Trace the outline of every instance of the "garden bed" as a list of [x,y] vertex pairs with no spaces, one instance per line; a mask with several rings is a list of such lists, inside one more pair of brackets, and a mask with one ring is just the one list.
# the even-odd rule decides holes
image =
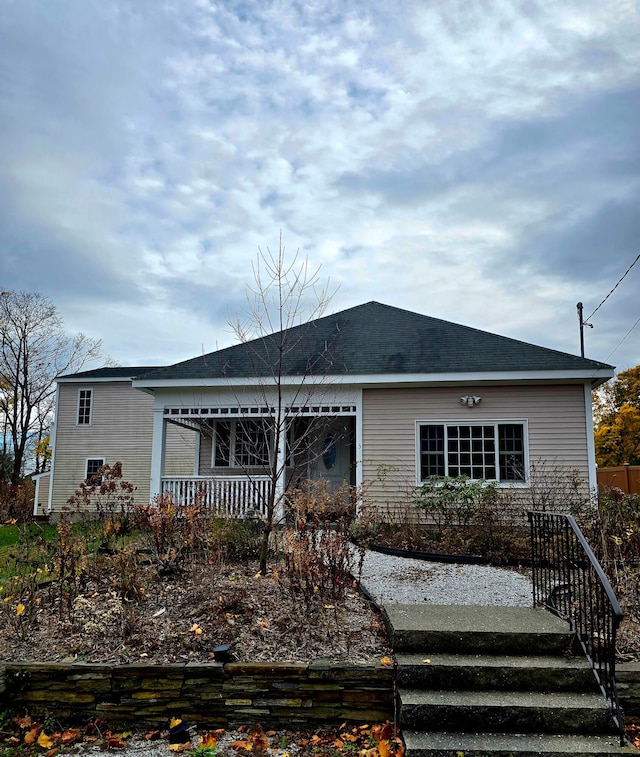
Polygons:
[[372,662],[389,653],[383,626],[377,610],[365,599],[355,584],[344,589],[343,596],[310,602],[289,589],[281,567],[276,562],[266,576],[259,573],[257,563],[201,565],[197,563],[168,575],[158,575],[155,566],[135,565],[136,577],[129,575],[129,583],[135,584],[135,597],[129,596],[112,572],[103,569],[87,580],[69,605],[55,582],[43,585],[28,598],[4,602],[0,616],[0,660],[16,662],[68,662],[73,660],[112,664],[142,662],[158,664],[213,661],[215,646],[230,644],[231,659],[242,661],[306,662],[321,659],[337,662]]

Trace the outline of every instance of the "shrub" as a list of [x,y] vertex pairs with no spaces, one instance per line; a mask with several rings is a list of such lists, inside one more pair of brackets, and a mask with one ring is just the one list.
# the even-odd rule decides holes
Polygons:
[[350,543],[351,528],[355,517],[355,505],[359,491],[346,484],[331,492],[327,481],[313,481],[290,493],[290,511],[293,524],[284,530],[279,544],[283,557],[281,582],[290,593],[303,600],[308,609],[325,600],[336,600],[342,598],[347,587],[352,584],[354,574],[360,575],[365,550]]
[[25,523],[33,520],[33,504],[35,492],[35,487],[33,482],[29,480],[25,480],[22,484],[16,485],[6,482],[0,482],[0,522],[5,523],[10,522]]
[[106,464],[99,469],[98,475],[80,483],[74,494],[68,498],[67,503],[70,514],[82,516],[85,520],[95,518],[94,522],[99,525],[99,537],[104,547],[111,548],[117,543],[120,537],[130,531],[131,519],[134,509],[134,497],[135,487],[123,478],[121,462],[116,462],[111,466]]
[[428,481],[417,487],[414,496],[414,505],[440,528],[461,527],[468,526],[475,514],[483,499],[495,501],[497,489],[497,483],[483,480],[475,481],[466,476],[454,477],[447,477],[431,476]]
[[258,558],[264,529],[264,525],[260,519],[220,518],[216,517],[211,519],[207,525],[207,549],[210,554],[210,559],[220,562],[231,560],[244,562]]

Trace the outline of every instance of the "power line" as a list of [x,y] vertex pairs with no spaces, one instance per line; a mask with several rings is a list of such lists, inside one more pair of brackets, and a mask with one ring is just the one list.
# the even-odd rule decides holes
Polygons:
[[626,271],[611,290],[602,301],[596,308],[583,322],[585,323],[589,321],[593,316],[607,300],[617,288],[634,266],[640,259],[640,252],[635,259]]
[[635,328],[640,322],[640,316],[633,325],[610,353],[607,357],[604,362],[607,362],[620,346],[627,338]]

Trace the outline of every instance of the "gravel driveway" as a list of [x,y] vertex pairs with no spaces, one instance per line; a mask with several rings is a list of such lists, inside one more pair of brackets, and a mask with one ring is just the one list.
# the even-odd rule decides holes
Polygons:
[[368,593],[379,605],[392,604],[436,604],[532,606],[532,585],[529,579],[513,570],[483,565],[474,565],[431,562],[367,551],[363,567],[362,583]]

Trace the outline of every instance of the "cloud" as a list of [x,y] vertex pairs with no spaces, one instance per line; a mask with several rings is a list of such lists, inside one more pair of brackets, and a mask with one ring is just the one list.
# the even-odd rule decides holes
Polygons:
[[[473,0],[391,3],[380,0],[351,7],[337,0],[244,2],[109,0],[99,3],[35,2],[9,3],[0,21],[0,139],[8,148],[0,173],[0,279],[5,287],[43,291],[57,303],[70,326],[104,338],[109,352],[122,362],[171,362],[226,338],[226,312],[238,310],[258,246],[275,248],[281,229],[287,246],[308,255],[340,288],[332,305],[337,309],[373,299],[576,352],[575,301],[597,304],[638,251],[639,12],[632,2],[573,0],[561,4],[527,0],[490,6]],[[602,311],[600,322],[588,339],[602,359],[636,319],[637,304],[621,290]],[[623,362],[640,361],[640,335],[631,333],[620,354]]]

